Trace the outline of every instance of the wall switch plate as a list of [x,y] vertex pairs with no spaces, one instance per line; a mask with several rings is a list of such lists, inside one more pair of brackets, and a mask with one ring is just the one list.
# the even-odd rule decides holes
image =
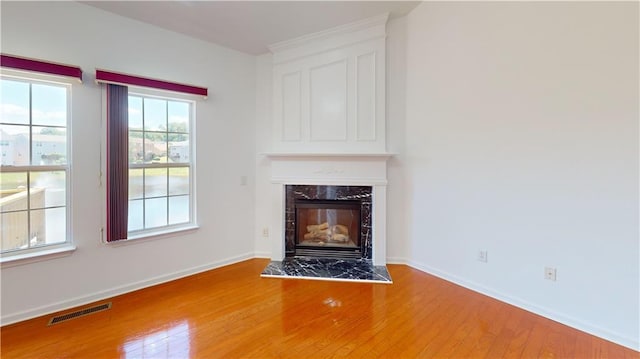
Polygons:
[[485,250],[480,250],[478,253],[478,258],[477,256],[478,261],[483,262],[488,262],[488,252]]
[[553,281],[556,281],[556,268],[550,267],[545,267],[545,279]]
[[262,236],[265,237],[269,237],[269,229],[268,227],[264,227],[262,231]]

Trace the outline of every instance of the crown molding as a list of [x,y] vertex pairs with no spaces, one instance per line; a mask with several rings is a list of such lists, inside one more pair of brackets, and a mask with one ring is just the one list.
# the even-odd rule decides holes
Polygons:
[[[268,46],[268,48],[274,55],[283,54],[292,50],[297,50],[303,47],[309,46],[311,44],[318,44],[321,46],[325,41],[345,36],[349,37],[343,41],[351,43],[367,40],[373,38],[386,36],[385,26],[389,16],[389,12],[379,15],[318,32],[305,35],[292,39],[279,42]],[[377,27],[379,29],[371,30],[369,29]]]

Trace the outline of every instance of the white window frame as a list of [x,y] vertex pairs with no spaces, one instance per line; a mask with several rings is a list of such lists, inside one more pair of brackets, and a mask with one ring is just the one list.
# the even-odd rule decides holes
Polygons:
[[[73,171],[72,160],[72,86],[73,82],[69,79],[64,77],[12,70],[2,69],[0,79],[28,83],[30,87],[34,84],[52,85],[66,88],[66,120],[65,124],[66,136],[66,165],[35,165],[31,164],[24,166],[0,166],[0,172],[7,173],[25,172],[29,174],[36,172],[65,171],[65,240],[57,243],[39,245],[22,249],[15,249],[4,251],[0,250],[0,263],[4,268],[68,255],[76,249],[72,239],[72,175]],[[30,98],[29,109],[29,124],[24,126],[33,127],[32,118],[32,104]],[[33,142],[30,134],[29,145],[30,162],[32,160]],[[30,200],[26,210],[31,216]],[[8,125],[17,125],[10,123],[4,123],[0,117],[0,123]]]
[[[190,160],[187,165],[166,163],[158,164],[145,164],[132,166],[129,164],[129,169],[134,168],[178,168],[185,167],[189,168],[189,222],[177,224],[169,224],[162,226],[138,230],[128,231],[128,241],[116,241],[108,243],[114,245],[123,244],[132,240],[163,237],[163,236],[186,231],[191,231],[199,228],[197,223],[196,202],[196,146],[195,140],[196,126],[196,103],[191,96],[182,96],[180,94],[144,88],[134,87],[129,87],[129,91],[128,96],[142,97],[144,104],[144,98],[157,99],[169,101],[187,102],[190,108],[189,129],[189,146]],[[170,197],[168,192],[166,198]],[[143,212],[143,223],[144,221],[144,210]],[[166,132],[169,133],[168,127]]]

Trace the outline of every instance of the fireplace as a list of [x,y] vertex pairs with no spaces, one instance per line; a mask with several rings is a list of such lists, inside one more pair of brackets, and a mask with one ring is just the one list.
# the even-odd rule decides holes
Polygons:
[[[268,230],[271,249],[269,256],[274,261],[282,261],[287,257],[291,258],[296,256],[296,200],[329,201],[360,201],[360,227],[359,246],[360,250],[359,258],[371,261],[375,266],[386,265],[386,248],[387,238],[386,234],[387,186],[387,160],[392,156],[388,154],[305,154],[273,153],[267,154],[271,174],[270,197],[270,207],[263,213],[268,214],[269,226]],[[357,255],[356,248],[351,255]]]
[[286,257],[296,256],[371,259],[371,208],[372,188],[368,186],[301,185],[287,185],[285,190],[286,194],[285,221],[285,239]]
[[294,204],[295,210],[295,254],[299,256],[307,256],[350,257],[361,258],[360,240],[361,208],[360,201],[318,200],[295,200]]

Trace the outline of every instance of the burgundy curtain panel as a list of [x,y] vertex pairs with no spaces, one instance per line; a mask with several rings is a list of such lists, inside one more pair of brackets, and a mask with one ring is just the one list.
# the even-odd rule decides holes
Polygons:
[[128,223],[128,87],[119,85],[107,84],[107,169],[106,183],[107,195],[107,242],[110,242],[127,239]]

